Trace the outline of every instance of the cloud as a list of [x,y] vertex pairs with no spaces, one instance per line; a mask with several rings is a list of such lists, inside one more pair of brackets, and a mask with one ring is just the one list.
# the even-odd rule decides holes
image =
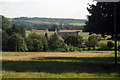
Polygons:
[[24,0],[0,0],[0,2],[22,2]]
[[7,3],[14,2],[39,2],[39,0],[0,0],[0,2],[9,2]]

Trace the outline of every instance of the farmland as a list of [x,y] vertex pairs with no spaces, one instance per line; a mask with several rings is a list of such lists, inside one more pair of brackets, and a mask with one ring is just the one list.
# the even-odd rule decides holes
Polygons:
[[[18,51],[16,56],[16,52],[3,52],[3,58],[2,56],[3,62],[3,67],[2,74],[3,78],[116,78],[120,77],[120,73],[119,64],[114,70],[114,64],[113,66],[114,59],[114,55],[112,51],[110,52],[104,52],[103,50],[103,53],[98,53],[80,52],[59,52],[22,52],[18,53]],[[120,63],[120,58],[118,62]],[[120,55],[118,55],[119,57],[120,57]],[[89,68],[88,66],[89,64]]]

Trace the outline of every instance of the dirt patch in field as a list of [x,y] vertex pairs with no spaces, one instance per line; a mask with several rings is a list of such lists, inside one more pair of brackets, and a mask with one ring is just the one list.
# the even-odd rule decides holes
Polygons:
[[[112,54],[113,53],[88,53],[74,52],[29,52],[29,55],[25,56],[4,56],[3,55],[2,60],[21,60],[35,58],[41,58],[44,57],[42,58],[47,57],[96,57],[101,56],[99,57],[104,56],[108,56]],[[12,51],[12,53],[13,53],[13,52]],[[21,53],[22,53],[22,52],[21,51]],[[26,53],[27,55],[27,52]]]

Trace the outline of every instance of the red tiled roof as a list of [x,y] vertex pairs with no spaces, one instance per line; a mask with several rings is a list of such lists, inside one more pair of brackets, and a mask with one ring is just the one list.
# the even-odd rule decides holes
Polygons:
[[77,31],[82,32],[82,30],[81,30],[61,30],[58,32],[79,32]]

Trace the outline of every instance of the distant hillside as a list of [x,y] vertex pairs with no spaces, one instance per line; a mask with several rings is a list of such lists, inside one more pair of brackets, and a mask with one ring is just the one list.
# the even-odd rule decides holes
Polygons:
[[62,18],[64,19],[58,18],[44,18],[34,17],[30,18],[26,17],[21,17],[17,18],[9,18],[9,20],[20,21],[32,22],[32,20],[34,24],[36,20],[36,24],[39,20],[40,23],[44,22],[43,23],[45,22],[48,23],[54,23],[65,24],[76,23],[80,23],[84,24],[86,20],[82,19],[83,20],[79,19],[66,19]]
[[12,26],[13,22],[14,23],[21,25],[25,25],[27,29],[40,29],[38,28],[43,29],[48,28],[52,25],[54,24],[61,25],[68,25],[81,26],[85,25],[86,20],[84,19],[66,19],[62,18],[64,19],[58,18],[46,18],[32,17],[31,18],[25,17],[19,17],[17,18],[8,18],[10,21]]

